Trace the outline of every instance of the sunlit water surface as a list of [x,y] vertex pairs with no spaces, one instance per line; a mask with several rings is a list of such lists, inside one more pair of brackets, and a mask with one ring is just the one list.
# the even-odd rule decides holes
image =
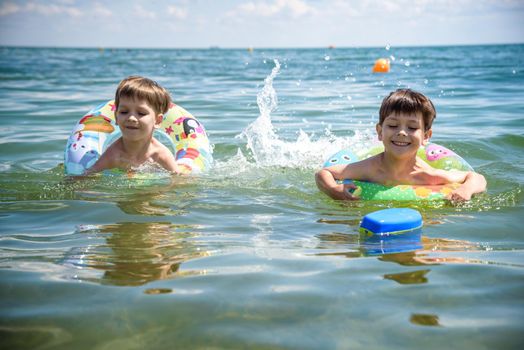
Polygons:
[[[8,349],[185,349],[189,348],[404,349],[521,349],[524,344],[523,164],[524,138],[524,45],[456,47],[253,50],[125,50],[0,48],[0,347]],[[447,203],[335,202],[319,192],[312,176],[330,154],[349,146],[364,146],[373,142],[380,102],[390,91],[400,87],[410,87],[428,94],[438,108],[432,140],[455,151],[488,179],[489,191],[458,207]],[[97,104],[112,99],[115,87],[123,77],[136,74],[153,78],[170,90],[176,102],[194,114],[205,125],[214,148],[215,166],[202,177],[169,179],[162,173],[153,181],[106,176],[75,181],[64,177],[62,163],[66,139],[80,117]],[[419,209],[424,219],[421,243],[412,249],[372,245],[357,234],[360,220],[368,212],[395,206]],[[389,74],[370,74],[374,60],[386,56],[393,64]]]

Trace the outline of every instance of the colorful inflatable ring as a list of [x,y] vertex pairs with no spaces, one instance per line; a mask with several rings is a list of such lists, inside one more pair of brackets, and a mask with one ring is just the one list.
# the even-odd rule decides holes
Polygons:
[[[353,194],[365,200],[380,200],[391,201],[414,200],[440,200],[444,199],[455,189],[460,185],[454,184],[431,186],[400,185],[391,187],[369,182],[357,181],[347,179],[340,182],[345,183],[354,183],[357,187]],[[444,147],[434,143],[428,143],[425,147],[423,146],[419,149],[417,155],[434,168],[449,170],[473,171],[472,167],[462,158],[452,151]],[[326,167],[339,164],[348,164],[356,162],[377,154],[383,152],[383,145],[379,144],[369,149],[360,151],[354,151],[350,149],[346,149],[339,152],[328,158],[323,166]]]
[[[102,153],[115,141],[120,137],[121,133],[115,119],[115,105],[113,100],[100,105],[92,110],[79,120],[68,139],[65,151],[65,174],[70,175],[81,175],[96,162]],[[209,168],[213,160],[209,141],[203,125],[187,111],[174,103],[165,114],[160,128],[156,129],[154,135],[157,139],[168,147],[175,156],[176,161],[181,167],[183,174],[198,174]]]

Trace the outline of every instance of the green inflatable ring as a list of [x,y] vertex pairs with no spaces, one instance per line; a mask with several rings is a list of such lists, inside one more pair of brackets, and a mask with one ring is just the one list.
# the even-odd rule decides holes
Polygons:
[[[386,186],[375,183],[345,179],[340,183],[354,183],[358,188],[352,193],[364,200],[372,200],[395,201],[438,200],[446,199],[451,192],[459,186],[459,184],[451,184],[432,186],[420,186],[408,185]],[[417,153],[418,156],[434,168],[446,170],[451,170],[472,171],[473,169],[464,159],[452,151],[440,145],[433,143],[429,143],[425,146],[420,147]],[[369,149],[357,151],[350,149],[345,149],[333,155],[324,163],[324,167],[327,167],[340,164],[350,164],[380,153],[384,150],[383,145],[379,144]]]

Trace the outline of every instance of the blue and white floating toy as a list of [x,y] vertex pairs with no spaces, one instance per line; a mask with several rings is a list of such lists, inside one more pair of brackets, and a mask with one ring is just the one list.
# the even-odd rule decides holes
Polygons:
[[404,232],[422,228],[423,223],[421,214],[417,210],[406,208],[393,208],[389,209],[381,210],[365,215],[360,225],[359,231],[367,236],[376,235],[397,235]]
[[406,208],[391,208],[370,213],[364,216],[360,225],[359,230],[364,239],[364,243],[363,247],[368,255],[372,255],[404,252],[417,250],[422,248],[421,239],[421,231],[423,223],[421,214],[417,210]]

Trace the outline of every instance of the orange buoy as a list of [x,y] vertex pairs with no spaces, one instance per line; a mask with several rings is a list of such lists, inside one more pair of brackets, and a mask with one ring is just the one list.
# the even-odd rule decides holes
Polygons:
[[386,73],[390,71],[390,62],[389,60],[384,58],[381,58],[376,60],[374,66],[372,70],[373,73]]

